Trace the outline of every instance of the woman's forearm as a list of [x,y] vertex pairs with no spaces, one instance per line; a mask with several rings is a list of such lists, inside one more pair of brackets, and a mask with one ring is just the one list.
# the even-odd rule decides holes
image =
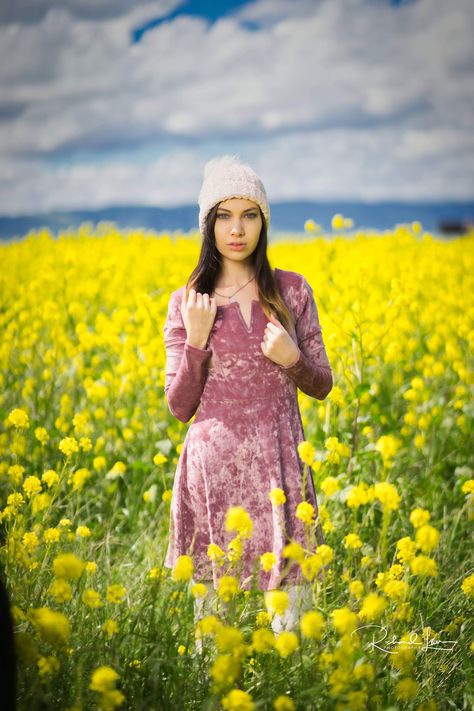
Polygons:
[[207,363],[211,355],[211,350],[197,347],[185,341],[183,351],[179,366],[171,381],[165,388],[165,393],[170,411],[176,418],[185,423],[189,421],[198,408],[206,380],[207,374]]

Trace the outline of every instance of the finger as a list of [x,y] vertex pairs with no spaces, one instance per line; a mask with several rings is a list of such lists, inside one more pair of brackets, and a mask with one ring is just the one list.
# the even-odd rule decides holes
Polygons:
[[189,291],[188,305],[193,305],[195,302],[196,293],[193,287]]
[[266,326],[270,332],[274,333],[278,333],[281,329],[281,326],[278,326],[271,322],[267,322]]

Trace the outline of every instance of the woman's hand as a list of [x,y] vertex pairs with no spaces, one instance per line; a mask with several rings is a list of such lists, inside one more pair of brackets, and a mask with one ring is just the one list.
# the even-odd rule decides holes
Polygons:
[[261,349],[264,355],[280,366],[287,367],[295,361],[299,354],[299,349],[290,336],[284,327],[272,314],[270,320],[266,327],[261,345]]
[[201,294],[191,287],[187,300],[186,297],[186,289],[183,289],[181,304],[181,312],[185,326],[187,335],[186,341],[190,345],[200,348],[205,348],[209,335],[211,329],[214,322],[217,308],[216,302],[214,297],[210,297],[207,293]]

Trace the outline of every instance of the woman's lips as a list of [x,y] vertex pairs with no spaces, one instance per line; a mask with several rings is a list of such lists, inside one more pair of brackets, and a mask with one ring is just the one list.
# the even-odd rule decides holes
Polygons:
[[228,247],[229,246],[232,249],[236,250],[240,250],[244,248],[246,246],[245,243],[229,243]]

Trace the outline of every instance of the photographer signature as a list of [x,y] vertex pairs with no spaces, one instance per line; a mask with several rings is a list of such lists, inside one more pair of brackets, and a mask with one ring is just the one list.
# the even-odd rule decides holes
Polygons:
[[[437,651],[451,651],[457,642],[456,640],[443,640],[423,635],[423,641],[419,641],[419,635],[415,632],[411,632],[408,640],[400,640],[396,638],[396,635],[392,635],[391,641],[387,639],[388,635],[388,631],[386,627],[379,625],[369,624],[356,628],[351,634],[363,629],[374,628],[374,633],[369,646],[391,654],[397,654],[390,649],[398,645],[419,647],[424,651],[430,650]],[[379,634],[375,635],[375,629],[382,630]],[[380,639],[375,639],[376,635]]]

